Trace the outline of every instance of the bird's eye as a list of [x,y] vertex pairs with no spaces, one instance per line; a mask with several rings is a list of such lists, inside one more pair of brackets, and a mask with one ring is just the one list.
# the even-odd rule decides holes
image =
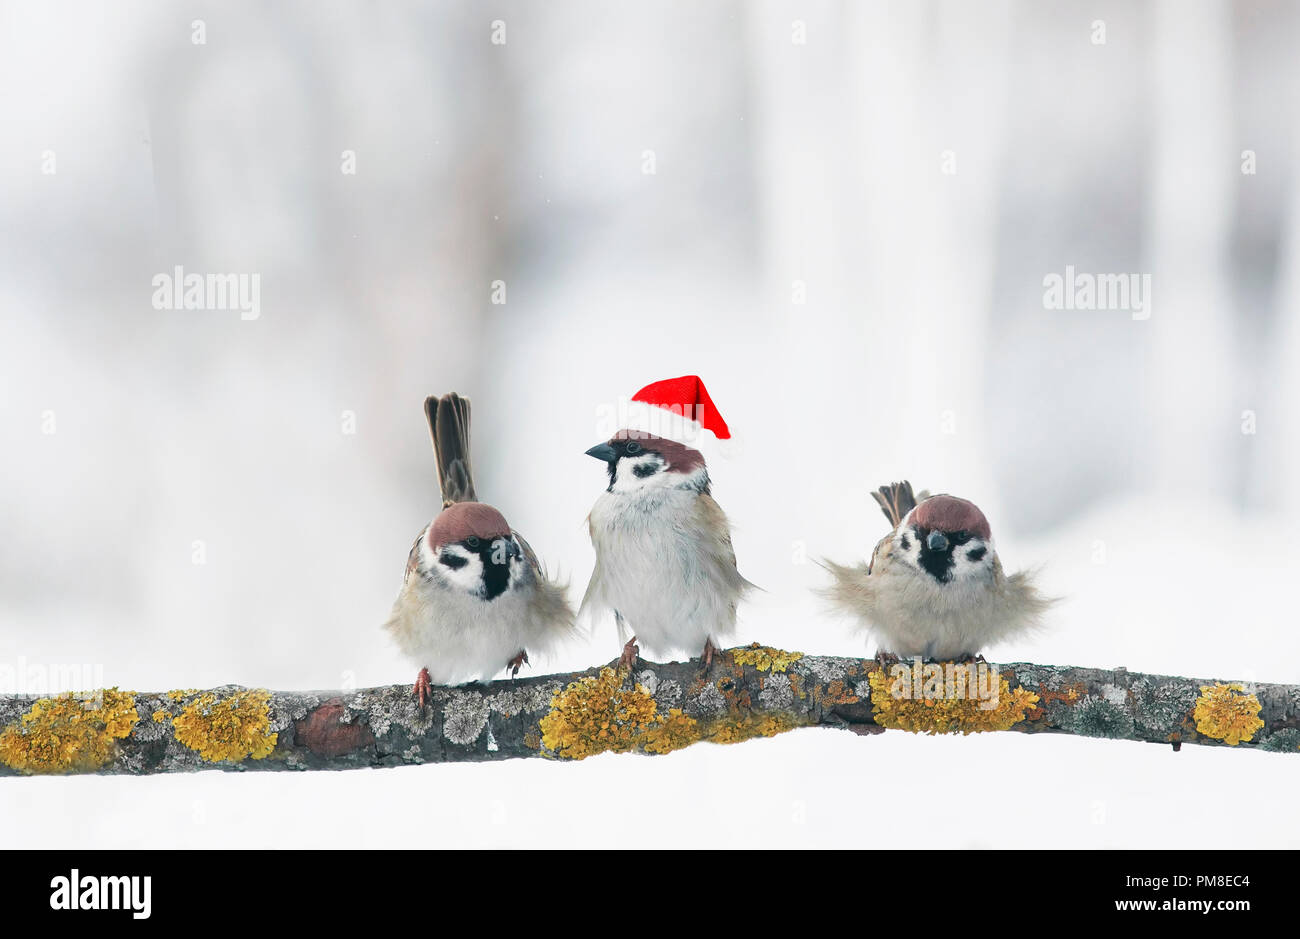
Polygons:
[[455,570],[465,567],[468,563],[466,559],[447,552],[442,552],[439,557],[439,562],[450,569]]
[[476,551],[480,546],[480,538],[471,535],[466,541],[467,546]]
[[629,441],[626,445],[626,454],[633,455],[640,453],[643,447],[636,441]]
[[959,545],[964,544],[971,539],[971,535],[968,531],[963,530],[951,533],[948,537],[951,542]]

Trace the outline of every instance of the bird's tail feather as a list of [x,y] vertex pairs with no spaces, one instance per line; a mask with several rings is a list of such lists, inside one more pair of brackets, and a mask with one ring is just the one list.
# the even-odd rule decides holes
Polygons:
[[435,451],[440,486],[444,506],[457,502],[478,502],[474,487],[470,456],[470,400],[451,392],[440,397],[430,395],[425,402],[425,410]]
[[872,494],[893,528],[897,528],[903,519],[916,505],[917,501],[909,481],[906,480],[882,486]]

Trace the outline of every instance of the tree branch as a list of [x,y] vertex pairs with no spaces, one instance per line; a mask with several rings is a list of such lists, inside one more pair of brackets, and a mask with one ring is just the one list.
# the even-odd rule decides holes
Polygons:
[[323,770],[536,757],[577,759],[603,752],[665,753],[701,741],[730,743],[804,727],[830,727],[872,735],[888,728],[935,733],[966,733],[991,730],[1060,733],[1180,745],[1186,743],[1300,752],[1300,686],[1210,681],[1112,670],[1027,664],[878,663],[874,660],[803,655],[754,645],[720,653],[706,676],[698,660],[663,664],[641,661],[629,672],[607,666],[582,672],[433,690],[431,703],[421,710],[407,685],[324,692],[275,692],[237,687],[136,694],[115,689],[49,697],[0,695],[0,775],[64,773],[145,774],[201,770]]

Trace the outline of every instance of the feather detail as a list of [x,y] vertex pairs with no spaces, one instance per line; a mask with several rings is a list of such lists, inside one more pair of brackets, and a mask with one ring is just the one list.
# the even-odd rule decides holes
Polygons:
[[829,587],[818,588],[817,593],[839,610],[848,611],[859,617],[869,617],[874,613],[876,603],[875,582],[871,575],[870,565],[863,563],[847,566],[839,564],[824,558],[821,565],[831,574],[832,581]]
[[457,502],[478,502],[475,491],[470,456],[470,400],[451,392],[440,397],[432,396],[426,398],[424,406],[435,451],[439,482],[444,506]]
[[890,523],[892,529],[897,529],[902,520],[917,504],[917,500],[913,493],[912,487],[909,481],[905,480],[879,487],[877,491],[871,493]]
[[[1043,616],[1054,606],[1061,601],[1060,597],[1048,597],[1034,585],[1034,571],[1022,570],[1005,577],[1002,583],[1002,588],[1005,599],[1005,613],[1008,625],[992,641],[999,641],[1018,634],[1032,632],[1041,628],[1043,624]],[[1000,561],[996,569],[1001,573]]]

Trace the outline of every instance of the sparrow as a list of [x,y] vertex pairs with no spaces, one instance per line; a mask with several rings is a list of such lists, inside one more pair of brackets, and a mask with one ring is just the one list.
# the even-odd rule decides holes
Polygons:
[[548,651],[573,632],[575,618],[564,587],[549,579],[532,548],[495,507],[477,501],[469,456],[470,401],[454,393],[426,399],[425,410],[435,450],[444,508],[420,533],[409,552],[403,583],[385,627],[402,651],[420,666],[413,693],[423,708],[433,684],[451,685],[489,679],[506,667],[513,678],[528,660],[528,649]]
[[947,660],[970,659],[986,646],[1038,626],[1044,613],[1056,601],[1041,595],[1028,571],[1006,575],[993,544],[989,521],[975,503],[950,495],[914,494],[908,481],[881,487],[872,494],[894,529],[877,543],[869,563],[848,567],[826,562],[835,583],[825,592],[835,608],[854,617],[878,643],[881,655]]
[[705,459],[699,451],[670,439],[625,428],[585,453],[605,463],[609,482],[588,515],[588,526],[597,561],[579,611],[579,617],[613,609],[621,633],[631,632],[619,662],[629,667],[639,654],[638,638],[656,655],[684,649],[691,654],[701,650],[707,671],[723,637],[735,631],[738,600],[754,586],[739,573],[726,516],[712,496]]

